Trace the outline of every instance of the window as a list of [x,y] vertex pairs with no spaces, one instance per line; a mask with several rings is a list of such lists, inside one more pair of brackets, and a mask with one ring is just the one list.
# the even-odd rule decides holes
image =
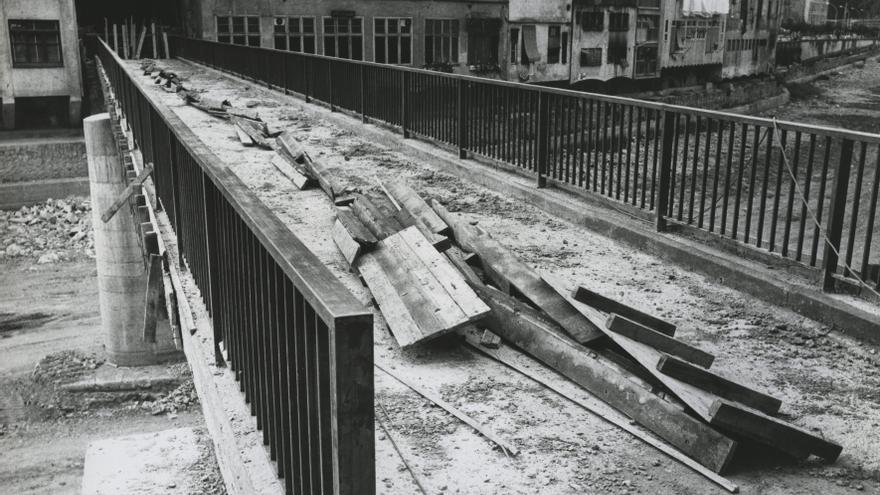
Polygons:
[[258,16],[219,16],[216,18],[217,28],[217,42],[230,43],[238,45],[255,46],[260,46],[260,24]]
[[629,13],[611,13],[609,21],[609,32],[624,32],[629,31]]
[[471,18],[467,20],[468,42],[468,64],[471,65],[485,67],[495,67],[498,63],[498,54],[499,34],[501,26],[501,19],[475,18]]
[[375,18],[374,23],[374,55],[376,63],[402,64],[412,64],[412,20],[408,18]]
[[638,15],[637,19],[636,34],[636,43],[653,42],[659,41],[659,16],[653,15]]
[[520,44],[519,42],[520,28],[511,28],[509,40],[510,44],[510,50],[509,59],[511,64],[518,64],[518,53]]
[[314,17],[275,17],[275,48],[281,50],[285,50],[315,54],[316,50],[315,21]]
[[548,28],[547,64],[563,63],[563,64],[567,63],[568,33],[561,30],[561,25],[551,25]]
[[604,31],[604,11],[581,11],[579,17],[581,29],[584,31],[597,31],[599,32]]
[[324,55],[335,57],[358,60],[363,60],[363,19],[352,17],[325,17],[323,21],[324,25]]
[[424,60],[427,65],[443,64],[457,64],[459,60],[458,48],[459,44],[459,25],[458,20],[443,19],[437,20],[431,19],[427,19],[425,33],[425,56]]
[[598,67],[602,65],[602,48],[588,48],[584,49],[581,49],[580,56],[580,67]]
[[607,64],[627,65],[628,42],[627,33],[623,32],[616,32],[609,35],[607,57]]
[[9,25],[14,67],[63,67],[61,52],[59,20],[10,20]]
[[635,75],[637,76],[652,76],[656,75],[657,69],[658,49],[656,45],[638,47],[636,52]]

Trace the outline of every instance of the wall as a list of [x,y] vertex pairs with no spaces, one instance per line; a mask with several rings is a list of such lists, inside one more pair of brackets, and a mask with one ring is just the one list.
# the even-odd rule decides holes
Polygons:
[[[70,97],[69,112],[70,125],[75,125],[79,122],[82,94],[82,86],[76,16],[74,6],[74,0],[1,0],[0,5],[0,97],[3,101],[3,123],[5,128],[14,128],[14,102],[16,97],[65,96]],[[13,68],[12,63],[8,19],[26,19],[59,20],[63,63],[63,68]]]
[[323,54],[323,28],[320,17],[329,16],[333,10],[354,11],[357,17],[363,17],[364,35],[364,60],[374,61],[374,17],[407,17],[413,20],[412,50],[414,67],[424,66],[425,19],[459,19],[458,65],[452,67],[453,72],[500,77],[505,77],[504,71],[486,73],[470,68],[467,63],[468,45],[466,18],[489,18],[502,20],[498,35],[498,65],[503,67],[505,60],[505,48],[507,44],[507,28],[504,20],[507,16],[507,0],[486,0],[470,2],[458,0],[437,1],[415,0],[406,1],[384,0],[310,0],[268,3],[245,0],[189,0],[184,9],[190,16],[199,15],[199,19],[187,19],[186,24],[193,27],[200,26],[200,36],[206,39],[216,40],[216,15],[257,15],[261,17],[261,46],[274,48],[274,16],[316,16],[317,54]]
[[4,183],[79,177],[87,177],[88,173],[85,146],[82,137],[76,138],[52,139],[35,139],[0,141],[0,183]]
[[781,0],[731,0],[730,13],[727,17],[725,29],[725,44],[731,40],[765,40],[760,42],[763,46],[754,50],[742,50],[732,51],[725,49],[721,76],[726,79],[772,72],[775,62],[776,39],[780,20],[779,12],[782,7]]
[[[616,7],[581,7],[575,9],[572,38],[571,69],[571,83],[590,79],[606,81],[618,77],[633,77],[635,57],[634,47],[637,12],[636,8]],[[627,39],[627,56],[625,64],[607,64],[608,54],[609,38],[612,34],[608,30],[611,13],[629,13],[629,28],[626,33]],[[578,23],[579,15],[583,12],[596,12],[604,10],[604,31],[585,31]],[[580,61],[581,49],[602,48],[602,64],[598,66],[581,66]]]

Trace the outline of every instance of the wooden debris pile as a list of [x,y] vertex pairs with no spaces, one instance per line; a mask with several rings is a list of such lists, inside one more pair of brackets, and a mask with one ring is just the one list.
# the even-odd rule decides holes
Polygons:
[[354,190],[343,185],[334,177],[320,161],[313,160],[302,145],[293,135],[292,131],[286,131],[277,136],[276,145],[278,156],[273,158],[272,163],[278,170],[295,184],[300,190],[317,185],[324,191],[337,206],[344,206],[349,205],[355,201]]
[[[572,287],[529,266],[482,229],[457,219],[435,200],[429,205],[402,180],[379,184],[387,197],[374,200],[359,194],[349,206],[339,208],[332,236],[345,258],[367,285],[401,348],[411,346],[460,329],[469,343],[497,349],[502,342],[516,347],[568,378],[654,434],[642,439],[729,490],[735,491],[737,486],[717,475],[728,469],[739,447],[750,446],[793,459],[805,459],[813,454],[831,463],[841,454],[842,446],[780,418],[780,400],[710,370],[715,356],[675,338],[675,325],[583,287]],[[296,164],[304,155],[292,146],[282,146]]]

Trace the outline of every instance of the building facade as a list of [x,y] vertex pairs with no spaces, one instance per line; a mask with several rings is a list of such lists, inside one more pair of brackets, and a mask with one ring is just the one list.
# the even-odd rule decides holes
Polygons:
[[508,2],[504,0],[487,0],[471,1],[449,0],[438,1],[416,0],[401,1],[389,0],[358,1],[354,0],[319,0],[276,2],[271,3],[240,0],[187,0],[185,8],[187,34],[217,41],[303,52],[354,59],[429,68],[451,72],[503,78],[504,49],[507,44],[504,26]]
[[73,0],[1,0],[0,5],[0,102],[2,106],[2,128],[9,129],[28,127],[53,127],[78,125],[81,119],[82,85],[76,15]]
[[243,0],[185,0],[185,26],[189,35],[229,43],[266,47],[384,63],[397,64],[539,84],[574,85],[583,82],[608,82],[616,79],[653,80],[656,84],[680,86],[771,71],[781,0],[494,0],[472,1],[446,0],[315,0],[272,2],[254,2]]

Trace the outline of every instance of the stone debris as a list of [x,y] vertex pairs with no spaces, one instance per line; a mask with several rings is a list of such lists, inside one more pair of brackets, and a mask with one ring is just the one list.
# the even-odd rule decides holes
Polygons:
[[27,258],[35,258],[38,264],[45,264],[74,259],[84,255],[94,259],[94,244],[92,235],[90,202],[86,198],[71,197],[67,199],[49,199],[45,202],[11,211],[0,210],[0,259]]

